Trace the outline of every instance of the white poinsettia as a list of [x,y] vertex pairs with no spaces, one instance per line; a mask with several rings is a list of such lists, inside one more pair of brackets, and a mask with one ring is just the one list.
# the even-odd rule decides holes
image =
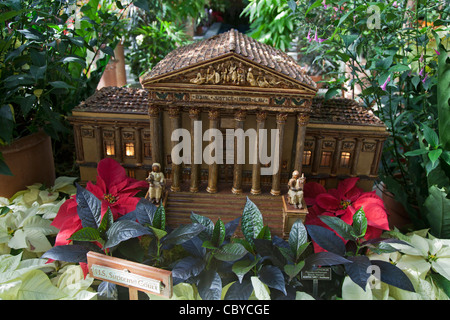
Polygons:
[[400,244],[389,244],[399,250],[403,255],[396,265],[402,269],[411,269],[414,271],[419,273],[421,278],[425,279],[431,269],[445,277],[446,279],[450,280],[450,247],[447,242],[437,238],[430,239],[414,234],[408,240],[411,246]]
[[16,205],[24,205],[28,207],[32,206],[36,202],[40,204],[44,204],[51,203],[55,202],[62,194],[72,195],[76,193],[76,188],[74,184],[76,177],[67,177],[63,176],[55,179],[54,186],[50,187],[45,187],[40,183],[36,183],[26,187],[28,189],[17,192],[10,200],[11,204]]
[[36,203],[32,207],[28,208],[23,207],[17,210],[11,211],[7,214],[0,217],[0,243],[2,244],[6,243],[10,249],[25,249],[30,252],[41,253],[51,249],[52,246],[47,238],[48,235],[55,235],[58,233],[58,229],[52,226],[50,220],[42,218],[37,212],[40,206]]

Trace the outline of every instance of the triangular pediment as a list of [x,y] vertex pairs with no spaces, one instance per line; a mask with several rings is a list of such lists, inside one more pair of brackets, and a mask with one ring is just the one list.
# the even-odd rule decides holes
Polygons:
[[168,54],[141,78],[141,82],[144,88],[152,90],[164,84],[165,88],[171,84],[182,84],[189,87],[217,86],[217,89],[221,89],[237,87],[257,88],[293,89],[309,95],[317,93],[317,85],[305,72],[303,68],[288,54],[269,45],[265,44],[233,29],[210,38],[177,48]]
[[239,87],[284,89],[296,89],[315,93],[316,89],[297,80],[286,76],[280,73],[258,64],[240,57],[234,54],[229,54],[224,57],[207,61],[171,72],[162,75],[145,81],[144,86],[150,88],[159,84],[184,84],[192,87],[213,86],[226,86],[228,89],[234,86]]

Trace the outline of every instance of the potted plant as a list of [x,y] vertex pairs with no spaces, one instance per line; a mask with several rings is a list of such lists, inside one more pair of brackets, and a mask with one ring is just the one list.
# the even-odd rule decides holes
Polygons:
[[[69,2],[28,0],[19,2],[2,2],[0,18],[1,31],[0,46],[0,142],[3,147],[0,151],[0,172],[3,184],[0,188],[2,195],[7,196],[33,182],[45,182],[51,186],[55,176],[52,154],[45,155],[42,160],[37,160],[37,156],[44,155],[45,150],[52,151],[51,137],[54,151],[59,154],[59,148],[72,141],[70,126],[66,118],[74,106],[93,93],[116,44],[124,22],[121,18],[124,10],[118,1],[89,1],[82,6],[78,6]],[[14,145],[18,139],[32,135],[37,135],[44,145],[30,144],[34,146],[31,155],[25,157],[23,143],[18,153],[29,160],[31,164],[19,163],[12,156]],[[18,183],[21,171],[25,178],[24,182]],[[16,190],[6,190],[14,182]],[[33,162],[39,166],[32,168]],[[49,165],[48,170],[43,165]]]

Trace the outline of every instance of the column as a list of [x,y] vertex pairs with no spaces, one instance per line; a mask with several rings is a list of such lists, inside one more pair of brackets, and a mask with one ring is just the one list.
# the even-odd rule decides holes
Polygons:
[[377,139],[376,142],[376,146],[370,172],[370,176],[373,177],[377,177],[378,175],[378,171],[380,158],[382,150],[383,145],[383,141],[379,139]]
[[[238,149],[236,136],[235,138],[234,145],[234,156],[235,162],[234,160],[233,177],[233,182],[232,193],[237,194],[241,194],[242,192],[242,176],[243,164],[239,164],[237,160],[237,149]],[[244,124],[246,116],[246,115],[245,111],[241,110],[237,110],[239,111],[236,111],[234,121],[235,119],[235,129],[244,129]]]
[[301,174],[302,172],[303,158],[304,149],[304,145],[306,133],[306,127],[309,121],[309,114],[305,113],[299,113],[297,116],[297,123],[298,129],[297,134],[296,149],[294,165],[294,170],[298,170]]
[[[212,193],[216,193],[217,191],[218,173],[218,165],[215,161],[214,163],[210,164],[208,170],[208,185],[206,189],[207,192]],[[208,114],[209,120],[209,128],[212,129],[217,129],[218,127],[219,111],[216,109],[211,109]]]
[[359,156],[364,139],[358,137],[357,139],[356,137],[356,142],[354,150],[352,162],[351,166],[350,175],[353,177],[357,175],[357,167],[359,160]]
[[79,164],[84,163],[84,159],[83,140],[81,134],[81,124],[77,124],[75,125],[74,126],[74,138],[76,149],[76,163]]
[[311,170],[312,175],[317,175],[321,160],[322,146],[323,137],[320,133],[319,135],[314,136],[315,141],[315,145],[313,157],[312,161],[312,172]]
[[[169,107],[168,111],[170,122],[170,129],[171,127],[170,135],[175,130],[180,128],[181,119],[180,118],[180,111],[178,107]],[[181,164],[175,164],[172,160],[172,180],[171,191],[176,192],[180,191],[181,171]],[[176,141],[172,141],[172,148],[176,145],[179,143]]]
[[282,159],[282,152],[284,136],[284,130],[285,124],[287,117],[287,113],[278,113],[276,117],[277,127],[277,128],[279,132],[278,151],[278,168],[277,172],[273,175],[272,180],[272,188],[270,192],[273,195],[280,195],[281,191],[281,181]]
[[[196,108],[189,108],[189,115],[191,122],[191,165],[190,188],[190,192],[199,192],[200,172],[200,163],[196,163],[195,159],[196,160],[202,160],[194,158],[195,149],[194,151],[195,140],[193,139],[197,138],[194,131],[194,127],[195,121],[199,121],[200,115],[200,109]],[[198,143],[201,143],[202,139],[201,140],[202,136],[200,136]],[[199,133],[202,135],[202,132]]]
[[123,162],[123,154],[122,149],[123,151],[122,140],[122,136],[121,127],[117,124],[119,123],[115,122],[114,127],[115,145],[115,149],[116,159],[121,165]]
[[159,138],[160,133],[159,112],[159,107],[155,105],[150,105],[148,111],[149,116],[150,120],[150,127],[151,139],[150,137],[151,145],[152,159],[154,163],[160,163],[161,167],[163,167],[162,159],[162,155],[160,149],[160,136]]
[[102,127],[99,125],[97,124],[94,126],[95,130],[95,135],[97,151],[97,163],[101,161],[102,160],[104,156],[104,151],[103,153],[104,148],[103,144]]
[[142,161],[143,154],[142,149],[142,139],[141,134],[142,128],[139,128],[137,122],[135,125],[135,145],[136,165],[141,167],[143,159]]
[[252,183],[251,194],[252,194],[256,195],[261,193],[260,175],[261,173],[260,165],[259,160],[259,138],[260,130],[264,129],[265,125],[265,121],[267,117],[267,113],[261,111],[256,114],[256,118],[257,126],[256,124],[257,139],[256,144],[257,144],[255,152],[257,152],[257,161],[252,167]]
[[341,152],[342,148],[343,138],[342,136],[339,136],[335,138],[335,148],[332,161],[331,168],[330,176],[336,176],[338,168],[339,168],[341,159]]

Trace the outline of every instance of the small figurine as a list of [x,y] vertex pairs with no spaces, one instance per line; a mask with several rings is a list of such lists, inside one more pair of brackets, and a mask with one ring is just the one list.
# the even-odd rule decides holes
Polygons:
[[292,174],[292,178],[289,180],[288,184],[289,190],[288,192],[289,202],[292,206],[293,205],[299,209],[303,209],[303,189],[305,181],[305,179],[303,172],[301,178],[300,176],[299,178],[300,174],[296,169]]
[[148,194],[151,201],[155,204],[159,204],[160,202],[164,187],[164,175],[160,170],[160,164],[158,163],[153,163],[152,168],[152,170],[146,180],[149,182],[149,189]]

